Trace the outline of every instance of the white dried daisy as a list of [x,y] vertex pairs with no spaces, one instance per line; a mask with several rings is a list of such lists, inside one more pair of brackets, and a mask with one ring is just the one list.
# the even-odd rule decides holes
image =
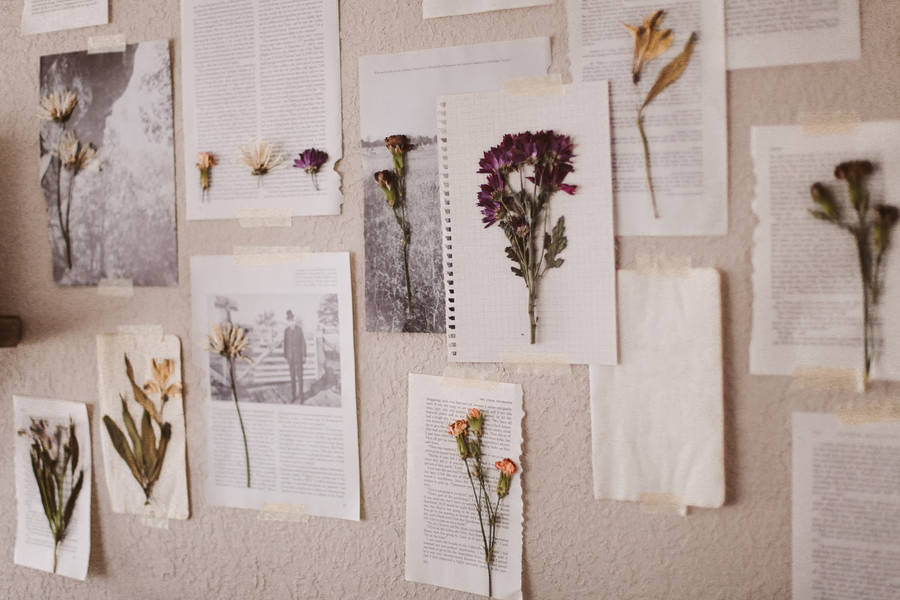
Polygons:
[[93,162],[97,155],[97,149],[93,144],[89,143],[85,145],[80,142],[72,131],[67,130],[63,135],[59,143],[59,156],[63,167],[77,174]]
[[59,123],[63,123],[68,120],[77,104],[77,95],[70,90],[52,92],[40,100],[39,115],[41,119]]
[[240,148],[241,156],[240,163],[250,169],[253,176],[261,176],[265,175],[272,170],[283,165],[285,159],[283,155],[273,150],[272,146],[268,142],[262,141],[256,141],[256,142]]
[[220,355],[230,360],[234,360],[240,358],[250,362],[250,358],[242,354],[247,347],[247,343],[245,330],[229,322],[222,323],[213,325],[213,334],[208,337],[209,344],[208,349],[212,352]]

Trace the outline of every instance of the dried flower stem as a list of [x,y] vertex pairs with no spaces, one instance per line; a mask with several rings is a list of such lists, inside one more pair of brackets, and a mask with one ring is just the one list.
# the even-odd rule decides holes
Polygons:
[[652,181],[650,157],[648,140],[643,125],[643,109],[638,109],[637,124],[643,146],[645,172],[651,201],[651,205],[654,218],[659,218],[659,214],[655,197],[655,193]]
[[234,359],[228,358],[230,382],[231,389],[242,435],[244,449],[246,470],[246,487],[251,488],[251,476],[249,455],[249,451],[246,433],[238,399],[236,387]]

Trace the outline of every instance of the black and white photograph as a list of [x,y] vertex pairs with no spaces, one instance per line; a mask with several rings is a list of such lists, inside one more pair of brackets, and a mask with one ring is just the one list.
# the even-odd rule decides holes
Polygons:
[[382,138],[361,141],[364,171],[366,319],[367,330],[401,332],[443,332],[445,328],[445,309],[440,227],[440,208],[437,177],[438,165],[438,148],[436,136],[408,136],[413,146],[406,156],[406,213],[410,227],[408,254],[410,280],[411,306],[408,312],[401,230],[372,173],[391,168],[392,158]]
[[[230,323],[244,330],[247,345],[242,354],[247,358],[235,360],[235,385],[241,402],[340,408],[341,402],[340,319],[337,293],[300,295],[215,295],[208,298],[208,313],[211,317],[210,328],[217,323]],[[227,360],[220,354],[210,353],[210,386],[213,401],[233,402]]]
[[40,181],[47,207],[53,277],[58,286],[95,286],[103,279],[130,279],[135,286],[174,286],[178,281],[175,212],[174,147],[171,62],[168,39],[128,45],[121,51],[90,54],[84,51],[44,56],[40,58]]

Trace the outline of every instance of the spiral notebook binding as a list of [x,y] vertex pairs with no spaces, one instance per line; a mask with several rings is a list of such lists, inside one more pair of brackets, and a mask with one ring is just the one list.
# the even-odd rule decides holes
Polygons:
[[445,307],[446,329],[448,353],[450,357],[456,357],[455,311],[453,262],[452,229],[450,202],[450,192],[448,166],[446,102],[439,102],[437,113],[440,172],[441,215],[443,232],[443,262],[445,293]]

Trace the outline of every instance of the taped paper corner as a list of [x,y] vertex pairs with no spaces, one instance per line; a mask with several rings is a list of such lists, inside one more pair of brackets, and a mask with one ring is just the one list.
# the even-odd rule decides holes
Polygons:
[[639,252],[636,257],[635,271],[640,275],[647,276],[687,277],[690,273],[692,266],[692,258],[688,256],[654,255],[644,252]]
[[291,227],[292,223],[292,218],[291,209],[287,207],[281,208],[243,208],[237,211],[237,217],[241,228],[274,227]]
[[556,376],[568,376],[572,374],[571,364],[567,356],[562,354],[513,353],[503,353],[501,360],[504,367],[516,373],[531,373]]
[[683,517],[687,516],[690,511],[688,505],[684,503],[682,498],[669,493],[644,492],[639,494],[638,500],[641,510],[646,513],[655,514],[677,514]]
[[126,48],[126,38],[124,33],[101,36],[92,36],[88,38],[87,45],[87,53],[92,54],[111,53],[124,52]]
[[798,119],[805,135],[813,136],[820,135],[851,134],[856,132],[861,122],[859,115],[853,111],[819,111],[817,112],[802,112]]
[[264,503],[261,508],[257,520],[266,521],[295,522],[308,523],[309,517],[304,505],[277,503]]
[[858,369],[838,368],[820,368],[798,367],[793,372],[794,378],[789,387],[791,391],[803,390],[834,391],[862,391],[863,385],[862,373]]
[[233,250],[233,257],[235,265],[254,266],[295,263],[306,259],[311,253],[310,248],[295,246],[235,246]]
[[846,425],[857,425],[873,423],[891,422],[900,421],[900,404],[892,403],[883,403],[860,406],[849,405],[839,408],[836,414],[842,423]]
[[101,296],[118,297],[132,297],[134,293],[133,283],[131,279],[107,278],[102,278],[97,285],[97,294]]
[[511,95],[528,96],[544,96],[565,95],[565,87],[562,82],[560,73],[552,73],[545,76],[534,76],[508,79],[503,81],[502,86],[503,93]]
[[487,391],[494,390],[501,382],[484,379],[491,375],[485,372],[476,371],[472,371],[465,369],[454,368],[448,364],[444,371],[440,381],[440,385],[445,387],[456,388],[479,389]]

